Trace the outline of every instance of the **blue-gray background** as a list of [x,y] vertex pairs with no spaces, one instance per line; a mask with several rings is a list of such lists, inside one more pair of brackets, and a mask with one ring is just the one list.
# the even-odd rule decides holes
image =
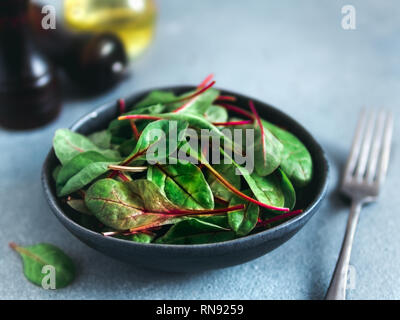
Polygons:
[[[398,119],[400,60],[399,50],[400,8],[398,1],[335,0],[271,1],[213,0],[201,1],[169,0],[159,2],[159,18],[155,40],[147,52],[132,65],[132,76],[111,92],[89,99],[67,97],[62,114],[57,121],[42,129],[19,133],[0,130],[0,298],[106,299],[319,299],[324,297],[339,252],[347,216],[348,208],[335,191],[340,167],[346,158],[360,108],[364,106],[391,108],[395,114],[394,148],[387,182],[379,202],[364,209],[356,236],[351,262],[356,272],[356,289],[349,291],[349,299],[400,299],[400,226],[398,182],[400,178],[399,156],[397,150],[400,125]],[[179,84],[196,84],[210,72],[215,73],[218,86],[237,91],[273,104],[296,118],[314,134],[326,149],[332,164],[330,192],[320,211],[294,238],[270,254],[241,266],[198,274],[171,274],[142,271],[111,259],[87,247],[67,232],[51,213],[42,193],[40,174],[42,163],[50,147],[53,134],[57,128],[67,127],[80,117],[102,103],[151,87]],[[23,245],[50,242],[64,249],[77,263],[79,274],[73,285],[58,291],[46,291],[31,284],[24,278],[20,259],[7,245],[11,240]],[[341,7],[346,4],[355,5],[357,15],[357,30],[348,31],[341,29]]]

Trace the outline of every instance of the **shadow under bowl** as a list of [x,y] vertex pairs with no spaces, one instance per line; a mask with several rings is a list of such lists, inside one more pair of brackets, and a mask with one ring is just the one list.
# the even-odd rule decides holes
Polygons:
[[[49,153],[44,163],[42,175],[42,179],[45,195],[54,214],[69,231],[86,244],[104,254],[135,266],[149,269],[173,272],[195,272],[227,267],[247,262],[266,254],[284,243],[297,233],[309,220],[319,208],[327,192],[329,167],[325,152],[309,132],[293,119],[277,109],[263,102],[252,99],[258,108],[260,116],[277,125],[287,129],[295,135],[305,144],[312,156],[314,169],[312,182],[303,190],[302,195],[298,200],[298,206],[304,209],[303,213],[273,228],[241,238],[225,242],[196,245],[170,245],[137,243],[104,236],[88,229],[76,223],[71,217],[75,213],[56,196],[55,184],[52,177],[53,170],[59,163],[52,148]],[[110,102],[96,109],[80,119],[70,129],[85,135],[100,130],[105,129],[110,121],[119,115],[119,110],[117,102]],[[250,97],[221,89],[221,94],[234,96],[238,99],[236,103],[241,106],[246,106]],[[132,105],[153,90],[147,90],[133,95],[126,98],[127,105]],[[165,88],[158,88],[158,90],[168,90],[178,94],[195,89],[190,86],[176,86]]]

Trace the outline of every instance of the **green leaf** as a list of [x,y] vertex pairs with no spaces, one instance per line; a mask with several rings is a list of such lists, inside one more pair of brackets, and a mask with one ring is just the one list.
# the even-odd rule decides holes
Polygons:
[[80,199],[69,199],[71,200],[67,200],[67,204],[73,209],[78,212],[87,215],[92,216],[92,214],[88,208],[87,207],[84,200]]
[[255,170],[259,176],[265,176],[270,174],[276,170],[279,166],[281,162],[282,158],[283,146],[279,140],[266,128],[264,128],[264,139],[262,139],[261,129],[258,126],[255,130],[254,137],[255,141],[254,148],[254,158]]
[[[42,286],[42,281],[47,284],[47,279],[42,279],[50,273],[45,269],[42,268],[46,266],[51,266],[55,268],[55,288],[58,289],[65,287],[71,283],[75,277],[75,267],[73,261],[61,250],[53,245],[44,243],[26,247],[21,247],[11,242],[10,246],[21,255],[24,267],[24,273],[27,279],[38,286]],[[41,273],[43,269],[44,273]]]
[[[239,204],[246,204],[244,209],[231,212],[228,213],[228,219],[230,227],[235,231],[238,236],[244,236],[248,234],[253,230],[256,225],[258,221],[260,209],[256,204],[247,201],[235,195],[231,200],[229,205],[232,206]],[[250,196],[251,196],[251,192],[244,192]]]
[[[120,120],[116,119],[111,121],[108,127],[108,131],[112,134],[112,142],[121,144],[121,141],[124,141],[133,137],[132,129],[129,120]],[[162,113],[165,109],[164,105],[157,104],[153,106],[143,107],[136,109],[122,115],[148,115],[156,113]],[[141,131],[152,121],[142,120],[135,123],[139,131]]]
[[214,200],[212,192],[200,169],[196,166],[189,162],[185,163],[178,160],[176,164],[163,165],[149,166],[147,173],[147,179],[155,183],[165,194],[170,201],[180,207],[190,209],[214,209]]
[[80,153],[88,151],[96,151],[102,154],[106,157],[113,160],[117,161],[121,158],[117,151],[111,150],[101,149],[98,147],[86,137],[80,134],[71,131],[67,129],[60,129],[56,131],[53,141],[53,146],[57,157],[63,166],[67,163],[73,158]]
[[157,235],[150,233],[135,233],[137,234],[127,235],[119,235],[113,236],[116,238],[129,241],[141,243],[151,243]]
[[162,91],[156,90],[151,92],[134,106],[134,110],[137,109],[145,108],[150,106],[159,104],[164,105],[173,101],[177,100],[178,98],[173,92],[167,91]]
[[96,151],[86,151],[88,152],[79,153],[61,168],[57,176],[56,183],[57,187],[61,187],[65,185],[69,179],[78,173],[82,170],[87,166],[95,162],[108,162],[113,163],[108,158],[101,154]]
[[110,149],[111,147],[111,140],[112,136],[110,132],[107,130],[103,130],[90,134],[88,137],[88,139],[100,148],[105,149]]
[[[232,159],[222,150],[221,151],[222,154],[232,161],[232,163],[239,171],[247,183],[257,200],[265,204],[275,207],[284,207],[285,203],[285,196],[282,187],[282,183],[280,178],[279,180],[276,171],[271,175],[264,177],[262,177],[255,173],[250,174],[247,169],[239,165]],[[284,186],[289,187],[290,180],[284,180]],[[279,172],[279,173],[281,177],[281,173]]]
[[94,183],[88,190],[85,197],[85,202],[90,211],[105,225],[117,230],[124,230],[145,227],[159,226],[165,224],[174,222],[175,216],[170,213],[177,209],[160,191],[158,187],[153,182],[146,180],[137,180],[129,182],[121,182],[111,179],[103,179]]
[[208,110],[211,106],[213,102],[217,99],[220,94],[219,91],[213,88],[208,89],[208,90],[197,96],[193,99],[182,103],[187,103],[187,104],[183,110],[176,113],[180,114],[182,113],[189,114],[194,114],[199,116],[203,116]]
[[[226,216],[220,216],[219,219],[225,222],[220,221],[219,225],[200,218],[192,218],[186,219],[172,226],[166,234],[160,238],[156,240],[156,243],[167,244],[199,244],[220,242],[235,239],[235,233],[229,230],[227,225]],[[226,227],[220,225],[225,223]]]
[[264,126],[270,130],[279,140],[284,146],[282,154],[281,168],[287,175],[294,185],[301,187],[305,186],[312,180],[313,166],[312,157],[307,149],[299,139],[291,133],[276,126],[264,120],[263,122]]
[[118,149],[119,153],[124,157],[126,157],[130,155],[133,151],[136,146],[137,142],[136,138],[132,138],[132,139],[127,140],[120,144],[119,148]]
[[[176,145],[174,149],[170,149],[171,145],[170,146],[169,140],[170,132],[176,132],[177,136],[171,138],[176,139],[181,140],[184,133],[188,126],[188,123],[184,121],[177,121],[159,120],[153,122],[148,125],[142,133],[133,151],[122,163],[126,165],[130,165],[134,160],[139,160],[147,158],[146,160],[149,161],[147,152],[151,146],[155,146],[159,144],[159,154],[154,154],[151,160],[155,162],[160,161],[162,162],[166,160],[163,156],[162,151],[165,151],[165,156],[168,158],[169,155],[175,151],[178,146]],[[156,130],[160,131],[160,133],[164,133],[165,136],[155,135]],[[165,149],[162,148],[164,145]]]
[[[214,169],[220,173],[227,181],[237,189],[240,190],[241,186],[241,176],[236,173],[236,169],[235,165],[222,163],[220,164],[213,164]],[[225,201],[229,202],[234,194],[213,175],[209,172],[207,179],[213,193],[216,197]]]
[[226,109],[220,106],[212,105],[211,105],[209,109],[206,111],[205,116],[206,120],[212,123],[217,122],[227,122],[228,120],[228,113]]
[[60,197],[70,194],[83,188],[110,170],[107,168],[111,164],[116,164],[116,162],[104,161],[106,158],[96,152],[84,152],[86,153],[79,154],[75,157],[62,168],[57,178],[56,184],[57,188],[57,195]]

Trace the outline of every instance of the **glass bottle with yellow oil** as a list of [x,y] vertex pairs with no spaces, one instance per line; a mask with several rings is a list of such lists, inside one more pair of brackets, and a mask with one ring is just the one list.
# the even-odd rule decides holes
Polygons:
[[104,32],[105,31],[113,32],[119,36],[124,44],[127,52],[130,58],[135,58],[146,49],[149,45],[153,36],[156,16],[156,7],[155,0],[65,0],[64,5],[64,11],[66,23],[72,29],[78,31]]

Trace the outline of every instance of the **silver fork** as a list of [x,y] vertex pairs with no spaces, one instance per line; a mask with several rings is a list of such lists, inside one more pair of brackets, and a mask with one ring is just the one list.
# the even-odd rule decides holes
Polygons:
[[327,300],[346,300],[346,290],[348,269],[350,260],[352,245],[361,208],[364,204],[376,201],[386,176],[389,161],[392,135],[393,129],[393,117],[391,113],[382,110],[378,113],[373,110],[364,110],[361,113],[350,154],[343,175],[341,185],[341,191],[346,195],[351,198],[352,202],[347,224],[345,235],[340,254],[326,297]]

